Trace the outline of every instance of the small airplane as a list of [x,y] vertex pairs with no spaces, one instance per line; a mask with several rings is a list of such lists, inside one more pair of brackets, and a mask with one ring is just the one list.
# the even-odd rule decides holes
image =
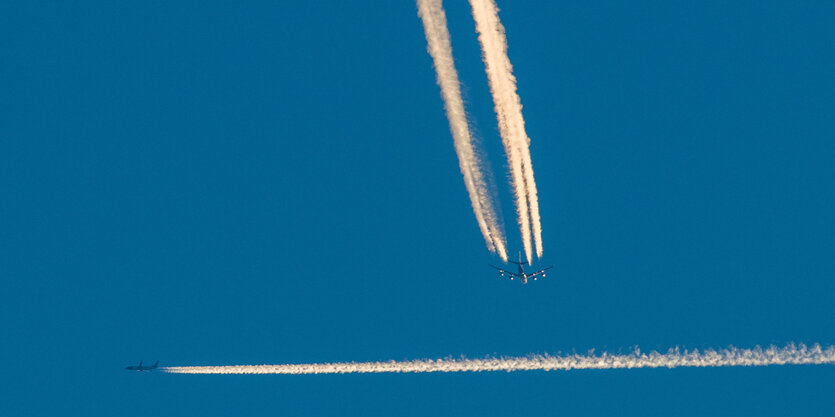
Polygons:
[[143,361],[140,361],[139,365],[137,366],[128,366],[125,368],[126,370],[145,371],[149,371],[157,368],[158,364],[158,360],[151,366],[143,366]]
[[521,253],[519,257],[519,262],[509,261],[509,262],[517,265],[518,269],[516,273],[510,272],[496,266],[488,264],[490,266],[495,269],[499,270],[499,275],[503,277],[507,274],[512,281],[515,278],[520,278],[522,284],[527,284],[528,279],[531,278],[536,281],[539,276],[544,278],[547,274],[544,272],[554,267],[552,266],[530,273],[525,273],[523,265],[524,265],[521,261]]

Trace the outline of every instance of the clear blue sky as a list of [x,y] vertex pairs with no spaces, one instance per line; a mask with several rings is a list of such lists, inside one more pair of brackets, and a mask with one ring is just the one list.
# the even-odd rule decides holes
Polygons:
[[[545,255],[541,265],[556,265],[547,280],[524,286],[497,278],[469,206],[419,18],[413,1],[325,2],[111,1],[13,1],[0,4],[0,283],[1,415],[494,415],[835,415],[835,366],[799,367],[402,375],[264,376],[193,376],[125,372],[123,366],[160,359],[162,365],[282,363],[505,355],[566,351],[693,348],[796,342],[835,344],[835,54],[835,2],[500,1],[524,109],[542,209]],[[498,177],[511,252],[520,249],[502,151],[469,6],[465,1],[446,1],[454,52],[470,111]]]

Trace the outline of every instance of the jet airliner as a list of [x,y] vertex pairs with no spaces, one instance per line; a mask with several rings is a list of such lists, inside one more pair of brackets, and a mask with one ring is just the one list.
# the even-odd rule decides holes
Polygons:
[[495,269],[499,270],[499,275],[503,277],[507,274],[512,281],[515,278],[519,278],[523,284],[527,284],[529,277],[536,281],[538,277],[545,277],[546,275],[545,271],[546,271],[554,267],[552,266],[536,271],[530,273],[526,273],[523,266],[524,265],[521,261],[521,253],[519,261],[520,262],[508,261],[518,266],[517,272],[513,272],[507,271],[502,268],[492,265],[487,264]]
[[149,371],[157,368],[158,364],[158,360],[151,366],[144,366],[142,361],[141,360],[138,366],[128,366],[125,368],[126,370],[143,371]]

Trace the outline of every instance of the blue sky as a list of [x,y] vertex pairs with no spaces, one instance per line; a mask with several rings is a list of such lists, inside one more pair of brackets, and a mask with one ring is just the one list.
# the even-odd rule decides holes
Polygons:
[[[700,348],[795,342],[834,344],[835,236],[835,78],[833,4],[822,2],[499,2],[526,120],[540,198],[545,250],[542,265],[556,265],[549,279],[525,286],[496,278],[469,204],[415,4],[410,1],[324,2],[8,2],[0,5],[0,102],[0,277],[4,294],[0,312],[5,377],[0,378],[0,415],[428,415],[731,415],[833,415],[833,366],[424,375],[194,376],[125,372],[123,366],[160,359],[162,365],[243,364],[378,360],[605,350]],[[521,250],[492,103],[467,2],[445,2],[457,66],[470,113],[497,176],[511,252]]]

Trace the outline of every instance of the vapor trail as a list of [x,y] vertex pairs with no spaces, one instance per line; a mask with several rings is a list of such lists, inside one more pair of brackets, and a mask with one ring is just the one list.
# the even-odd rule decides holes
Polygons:
[[516,90],[516,80],[512,72],[512,66],[507,54],[507,42],[504,29],[498,18],[498,11],[494,0],[470,0],[488,79],[493,97],[500,132],[507,155],[525,253],[529,264],[532,262],[531,233],[532,228],[537,257],[541,257],[543,252],[542,243],[540,217],[537,193],[529,147],[530,141],[525,130],[521,102]]
[[423,23],[429,52],[433,59],[437,75],[437,82],[441,90],[460,167],[476,218],[489,250],[497,253],[507,263],[506,245],[502,223],[496,212],[485,177],[492,174],[475,150],[474,140],[471,134],[460,90],[460,84],[453,60],[452,51],[445,13],[440,0],[418,0],[419,15]]
[[672,349],[665,353],[651,352],[646,354],[636,350],[629,354],[576,354],[560,356],[540,355],[513,358],[451,359],[375,362],[358,362],[306,364],[265,365],[212,366],[171,367],[161,368],[164,372],[188,374],[321,374],[354,373],[403,373],[513,371],[538,370],[609,369],[701,367],[759,366],[780,365],[835,364],[835,346],[830,346],[825,349],[816,344],[808,348],[804,344],[790,344],[781,348],[773,346],[763,349],[758,346],[752,349],[729,348],[718,350],[692,351]]

